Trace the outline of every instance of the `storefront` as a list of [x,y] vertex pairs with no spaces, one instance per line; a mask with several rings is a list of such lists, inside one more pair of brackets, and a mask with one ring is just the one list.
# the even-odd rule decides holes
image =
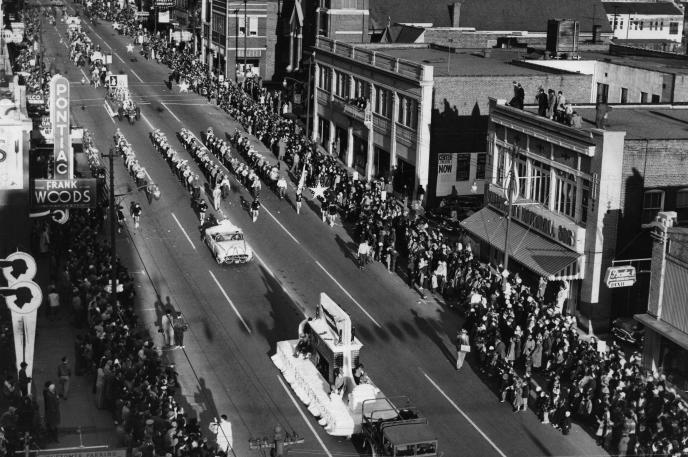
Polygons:
[[540,277],[548,279],[550,289],[567,298],[565,309],[577,317],[584,328],[591,319],[594,325],[607,328],[609,323],[609,291],[603,280],[606,267],[611,264],[616,244],[612,206],[619,198],[619,187],[611,185],[601,185],[600,176],[605,175],[605,183],[621,182],[623,149],[623,132],[574,129],[529,112],[508,107],[491,100],[488,139],[484,208],[462,221],[463,226],[479,246],[481,258],[503,265],[505,248],[509,255],[508,271],[518,272],[536,285]]
[[633,316],[645,327],[643,355],[643,363],[646,368],[657,374],[664,374],[669,382],[675,386],[677,390],[684,393],[688,392],[688,310],[685,305],[688,286],[688,228],[674,227],[676,220],[676,212],[660,212],[652,230],[653,245],[651,267],[650,290],[647,313]]

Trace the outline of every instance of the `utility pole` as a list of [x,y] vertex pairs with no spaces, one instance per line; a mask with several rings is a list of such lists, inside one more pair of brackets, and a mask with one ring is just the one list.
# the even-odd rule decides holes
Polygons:
[[244,44],[243,67],[243,73],[244,77],[246,76],[247,54],[247,41],[249,29],[249,25],[247,19],[247,0],[244,0]]
[[234,11],[235,17],[235,29],[236,27],[235,36],[235,65],[234,76],[235,84],[238,83],[238,71],[239,61],[238,57],[239,41],[239,14],[240,10],[238,8]]
[[116,220],[115,195],[114,166],[114,159],[115,153],[114,148],[110,148],[109,154],[103,156],[108,158],[109,166],[109,212],[110,234],[111,275],[110,279],[111,285],[111,292],[110,299],[113,309],[116,309],[117,299],[117,293],[116,242]]
[[312,66],[314,55],[314,50],[309,59],[308,69],[307,92],[307,97],[306,101],[307,105],[306,128],[306,138],[310,139],[309,133],[310,131],[310,110],[311,104],[310,100],[311,90]]

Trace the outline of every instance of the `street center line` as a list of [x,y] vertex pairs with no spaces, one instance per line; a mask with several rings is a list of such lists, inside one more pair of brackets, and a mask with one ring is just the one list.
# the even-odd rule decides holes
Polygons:
[[501,451],[501,450],[475,423],[435,382],[428,374],[421,370],[421,371],[426,378],[441,395],[447,400],[450,405],[466,419],[473,427],[492,447],[501,457],[507,457],[505,453]]
[[180,123],[182,123],[182,122],[170,109],[166,104],[161,102],[162,106],[166,109],[167,109],[170,114]]
[[133,69],[130,69],[130,71],[139,81],[139,82],[143,83],[144,81],[135,73]]
[[319,261],[314,262],[323,270],[356,306],[379,328],[383,328],[353,297],[322,265]]
[[155,130],[155,128],[152,124],[146,117],[142,112],[140,115],[141,117],[147,124],[151,130]]
[[267,208],[267,207],[263,205],[262,207],[273,220],[290,236],[295,243],[300,244],[301,244],[298,239],[293,236],[283,225]]
[[103,106],[106,111],[110,120],[111,120],[114,125],[115,123],[115,121],[113,117],[114,115],[109,108],[109,107],[105,101],[103,105]]
[[301,416],[308,427],[316,438],[319,443],[328,457],[333,457],[332,455],[325,445],[308,419],[299,406],[288,387],[286,385],[279,375],[277,377],[280,383],[292,401]]
[[191,245],[194,251],[196,248],[190,237],[177,218],[174,213],[170,213],[181,230]]
[[209,269],[209,273],[212,278],[213,279],[225,298],[232,308],[235,313],[238,317],[244,326],[247,332],[251,335],[251,330],[240,314],[238,310],[216,277],[213,272]]

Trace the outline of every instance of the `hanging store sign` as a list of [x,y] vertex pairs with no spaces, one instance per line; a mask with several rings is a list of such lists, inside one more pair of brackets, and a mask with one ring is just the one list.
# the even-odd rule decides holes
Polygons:
[[93,178],[85,179],[57,180],[37,179],[33,181],[31,193],[31,209],[41,209],[93,208],[96,206],[97,184],[97,179]]
[[27,103],[31,105],[41,105],[45,103],[45,101],[42,95],[38,94],[28,94],[27,97]]
[[170,11],[168,10],[166,11],[162,11],[158,13],[158,22],[162,24],[163,23],[170,23]]
[[51,79],[50,86],[50,110],[51,124],[53,128],[54,148],[54,179],[69,179],[74,176],[73,169],[73,154],[70,137],[70,115],[69,110],[70,90],[69,81],[64,77],[60,75],[56,75]]
[[608,288],[613,288],[629,287],[634,285],[636,281],[636,269],[632,266],[627,265],[625,266],[616,266],[608,267],[605,276],[605,282]]

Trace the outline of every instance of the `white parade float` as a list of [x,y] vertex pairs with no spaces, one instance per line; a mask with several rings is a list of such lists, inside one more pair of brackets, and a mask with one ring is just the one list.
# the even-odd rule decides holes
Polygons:
[[[304,320],[299,327],[299,339],[281,341],[276,344],[276,354],[272,356],[272,360],[301,401],[307,406],[310,413],[314,416],[330,435],[348,437],[361,431],[361,409],[364,401],[384,397],[383,393],[369,381],[356,385],[354,381],[353,370],[358,361],[360,351],[363,346],[353,333],[350,316],[345,312],[325,293],[321,293],[315,317]],[[342,395],[331,391],[335,370],[339,370],[345,380]],[[299,342],[309,340],[308,355],[298,351],[297,346]]]

